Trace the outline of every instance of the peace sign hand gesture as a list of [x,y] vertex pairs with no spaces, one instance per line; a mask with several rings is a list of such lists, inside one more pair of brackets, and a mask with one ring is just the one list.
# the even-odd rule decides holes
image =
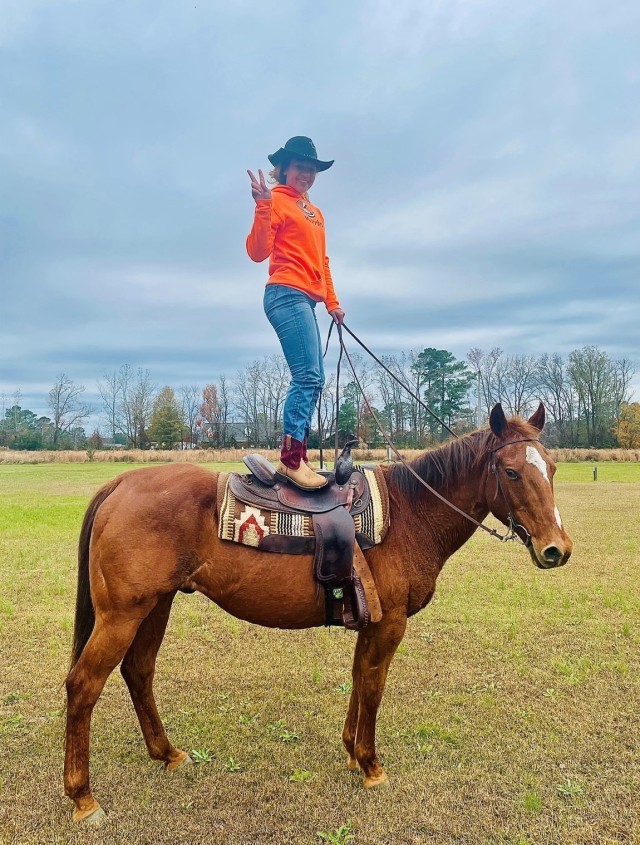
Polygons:
[[259,200],[271,200],[271,191],[266,184],[263,172],[259,168],[258,172],[259,178],[257,180],[252,171],[247,170],[251,183],[251,189],[252,195],[257,205]]

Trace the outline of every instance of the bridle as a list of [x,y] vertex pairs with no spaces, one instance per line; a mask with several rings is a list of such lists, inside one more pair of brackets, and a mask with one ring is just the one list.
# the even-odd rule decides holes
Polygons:
[[[507,509],[507,531],[504,535],[493,529],[488,527],[455,505],[426,482],[408,463],[400,453],[368,400],[343,339],[342,327],[379,363],[384,366],[367,348],[346,325],[337,324],[337,328],[340,346],[340,352],[337,367],[337,382],[339,386],[340,365],[343,353],[347,359],[353,376],[368,410],[389,447],[408,472],[415,477],[417,481],[447,506],[482,530],[504,543],[509,541],[520,542],[527,548],[531,547],[531,534],[524,526],[517,522],[513,514],[510,503],[502,484],[495,459],[496,452],[510,445],[522,442],[540,442],[538,438],[521,438],[503,443],[490,450],[491,460],[488,470],[496,477],[496,496],[499,489]],[[431,413],[439,421],[456,437],[458,436],[410,391],[388,368],[384,367],[387,372]],[[524,541],[515,530],[520,528],[527,537]],[[337,448],[338,426],[336,420],[336,460],[337,458]],[[333,324],[332,322],[327,341],[326,353]]]
[[[503,543],[509,540],[519,540],[526,548],[530,548],[532,541],[530,532],[520,523],[516,521],[512,511],[510,503],[505,491],[498,471],[498,467],[495,458],[495,453],[508,446],[523,442],[533,442],[542,443],[538,438],[533,437],[529,438],[521,438],[503,443],[489,451],[492,457],[489,466],[489,471],[495,476],[496,482],[496,491],[495,498],[499,490],[504,500],[507,510],[507,518],[508,534],[501,538]],[[524,532],[525,536],[523,541],[515,529],[520,529]]]

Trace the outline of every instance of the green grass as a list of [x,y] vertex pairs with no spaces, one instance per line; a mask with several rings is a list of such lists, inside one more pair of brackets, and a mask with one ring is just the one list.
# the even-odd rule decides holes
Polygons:
[[[640,483],[640,463],[606,461],[608,462],[558,463],[555,481],[568,482],[578,482],[605,483],[613,482],[626,483]],[[593,467],[597,468],[597,482],[593,481]]]
[[640,554],[640,480],[630,475],[638,465],[599,464],[618,475],[595,483],[579,474],[590,465],[562,464],[556,488],[559,509],[576,545],[570,565],[548,573],[536,570],[522,549],[478,534],[444,568],[433,603],[409,622],[408,632],[391,668],[378,724],[378,745],[391,781],[391,789],[365,793],[359,776],[346,772],[340,734],[348,699],[349,671],[355,635],[335,630],[284,632],[262,629],[234,619],[200,596],[178,595],[158,665],[156,688],[160,712],[175,743],[197,755],[200,764],[170,778],[148,758],[126,689],[117,672],[108,682],[93,719],[92,786],[109,815],[106,826],[91,833],[70,825],[71,802],[62,797],[63,682],[69,657],[75,595],[77,537],[85,507],[99,484],[132,466],[105,464],[0,466],[0,742],[0,843],[162,843],[319,843],[318,833],[353,838],[354,845],[458,845],[591,845],[640,841],[637,797],[640,792]]

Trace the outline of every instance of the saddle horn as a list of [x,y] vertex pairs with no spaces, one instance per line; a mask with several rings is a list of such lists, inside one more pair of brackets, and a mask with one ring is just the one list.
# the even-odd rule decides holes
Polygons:
[[347,441],[344,446],[342,451],[336,462],[334,470],[335,483],[339,485],[345,484],[350,478],[353,471],[353,458],[351,454],[351,449],[359,443],[359,439],[355,438]]

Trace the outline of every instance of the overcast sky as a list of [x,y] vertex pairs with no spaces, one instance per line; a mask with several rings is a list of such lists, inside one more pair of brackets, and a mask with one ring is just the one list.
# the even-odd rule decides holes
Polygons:
[[[250,262],[244,244],[254,211],[246,169],[268,168],[267,156],[296,133],[312,136],[321,158],[336,158],[334,168],[318,176],[310,197],[324,211],[334,280],[349,325],[378,354],[435,346],[464,359],[470,347],[501,347],[509,354],[561,353],[593,344],[640,367],[640,9],[637,0],[340,0],[280,0],[276,4],[242,0],[0,0],[0,393],[21,390],[23,407],[45,414],[47,393],[59,372],[84,385],[92,399],[99,377],[125,363],[149,369],[157,385],[205,384],[280,349],[261,309],[267,267]],[[328,316],[321,313],[321,332],[327,332]],[[635,377],[636,398],[640,399],[640,374]]]

